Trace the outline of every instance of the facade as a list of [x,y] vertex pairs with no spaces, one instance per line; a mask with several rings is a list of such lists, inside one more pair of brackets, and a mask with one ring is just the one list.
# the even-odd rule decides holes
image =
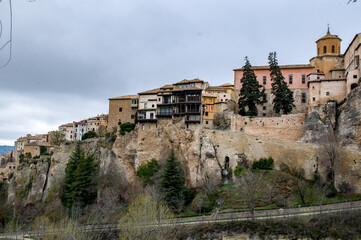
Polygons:
[[206,127],[212,127],[213,125],[214,114],[217,112],[217,106],[216,104],[217,100],[217,96],[207,93],[206,93],[202,95],[203,114],[203,125]]
[[73,122],[74,128],[74,138],[72,138],[76,141],[80,141],[81,140],[83,135],[87,132],[87,120],[83,120],[79,122]]
[[[293,91],[294,103],[296,107],[292,112],[293,113],[307,112],[308,100],[308,94],[307,75],[314,72],[314,66],[307,64],[300,64],[298,65],[283,65],[279,66],[282,74],[287,82],[289,88]],[[253,66],[252,69],[253,69],[258,81],[265,89],[267,103],[263,104],[262,106],[258,106],[258,116],[274,116],[273,107],[272,100],[273,102],[273,96],[271,93],[271,82],[269,66]],[[236,98],[236,102],[238,102],[239,94],[241,87],[242,87],[241,80],[243,76],[243,68],[234,69],[234,85]]]
[[174,84],[173,95],[174,102],[173,107],[173,116],[176,117],[185,116],[185,123],[202,123],[202,91],[209,86],[209,84],[199,79],[194,79],[192,80],[184,80]]
[[30,153],[32,157],[36,156],[40,156],[43,153],[48,152],[50,151],[50,147],[53,147],[47,142],[33,142],[25,144],[24,149],[24,153]]
[[107,130],[111,132],[114,128],[115,129],[119,130],[119,125],[123,123],[133,123],[135,122],[135,118],[138,107],[139,96],[137,95],[126,95],[128,96],[124,96],[113,98],[109,98],[109,112]]
[[66,123],[68,124],[64,124],[60,126],[59,126],[58,130],[63,132],[65,136],[65,140],[69,141],[73,141],[74,139],[74,132],[75,132],[74,128],[74,124],[72,123]]
[[360,86],[361,78],[360,55],[361,57],[361,33],[357,33],[354,38],[346,50],[344,54],[344,67],[345,71],[344,75],[346,79],[347,84],[347,93],[348,93],[353,89],[358,86]]
[[15,141],[14,146],[14,160],[17,164],[19,161],[19,156],[22,154],[24,154],[30,151],[29,148],[29,144],[39,144],[37,143],[44,144],[48,144],[49,137],[48,134],[40,134],[32,136],[31,134],[27,134],[27,136],[25,137],[21,137]]
[[172,85],[165,85],[159,89],[157,96],[158,99],[157,104],[157,118],[172,118],[173,112],[173,104],[174,100],[172,90],[173,92],[174,86]]
[[140,122],[156,122],[157,120],[157,112],[158,92],[161,90],[158,88],[156,89],[155,89],[139,93],[138,92],[139,98],[139,107],[137,113],[137,120]]

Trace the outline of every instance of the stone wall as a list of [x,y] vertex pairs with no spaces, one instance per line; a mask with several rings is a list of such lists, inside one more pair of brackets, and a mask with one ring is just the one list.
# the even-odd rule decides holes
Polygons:
[[231,131],[242,132],[251,135],[268,137],[277,139],[294,140],[299,140],[302,136],[304,131],[305,115],[301,113],[299,114],[282,115],[279,117],[248,117],[236,115],[231,115],[232,121]]

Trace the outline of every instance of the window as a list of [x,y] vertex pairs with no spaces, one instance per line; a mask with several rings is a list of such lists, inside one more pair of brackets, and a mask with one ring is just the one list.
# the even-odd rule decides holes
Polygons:
[[187,84],[187,88],[191,87],[190,86],[190,84]]
[[353,75],[353,78],[356,79],[357,79],[357,75]]
[[223,96],[226,97],[226,95]]
[[263,84],[265,85],[267,82],[267,76],[263,76]]
[[195,83],[191,83],[191,87],[195,87]]
[[207,106],[205,106],[204,109],[207,109]]
[[320,53],[320,48],[318,48],[318,56]]
[[313,99],[314,102],[316,100],[314,96]]
[[183,88],[186,88],[186,85],[184,83]]
[[209,102],[212,102],[212,99],[209,99]]
[[306,80],[306,75],[304,74],[302,74],[302,84],[305,84]]
[[[131,104],[137,104],[138,102],[138,100],[136,99],[131,99]],[[97,120],[99,120],[98,118]]]
[[144,103],[144,108],[147,108],[147,103]]
[[205,116],[208,116],[208,112],[205,112]]
[[335,53],[335,47],[336,46],[332,45],[332,53]]
[[293,82],[293,74],[289,74],[289,84],[292,84]]
[[266,106],[263,106],[263,110],[266,110]]
[[179,85],[179,88],[182,88],[182,85]]
[[154,104],[152,104],[152,108],[154,108]]
[[323,48],[323,53],[325,54],[327,51],[327,49],[325,45]]
[[122,112],[122,108],[120,106],[119,111],[120,112]]
[[326,96],[329,96],[330,94],[330,92],[326,92]]
[[263,116],[266,116],[266,113],[263,113]]
[[161,98],[158,98],[159,103],[161,100]]
[[135,115],[132,114],[131,117],[131,119],[135,119]]
[[208,121],[206,121],[206,124],[208,124]]
[[142,125],[142,131],[146,130],[145,129],[145,125],[143,123]]
[[306,102],[306,93],[301,93],[301,102],[304,103]]

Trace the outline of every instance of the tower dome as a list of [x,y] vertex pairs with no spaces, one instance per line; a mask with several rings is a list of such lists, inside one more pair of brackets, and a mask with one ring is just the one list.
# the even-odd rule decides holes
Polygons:
[[328,28],[327,34],[316,41],[317,45],[317,56],[328,55],[340,55],[341,49],[340,50],[341,42],[342,41],[337,35],[333,35],[330,33],[330,29]]

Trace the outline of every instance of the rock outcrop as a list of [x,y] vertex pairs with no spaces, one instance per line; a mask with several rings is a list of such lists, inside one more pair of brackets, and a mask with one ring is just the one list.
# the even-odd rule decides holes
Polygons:
[[336,131],[337,135],[337,139],[340,145],[339,146],[352,148],[361,149],[361,87],[356,87],[358,88],[353,89],[349,95],[347,99],[338,109],[337,127]]

